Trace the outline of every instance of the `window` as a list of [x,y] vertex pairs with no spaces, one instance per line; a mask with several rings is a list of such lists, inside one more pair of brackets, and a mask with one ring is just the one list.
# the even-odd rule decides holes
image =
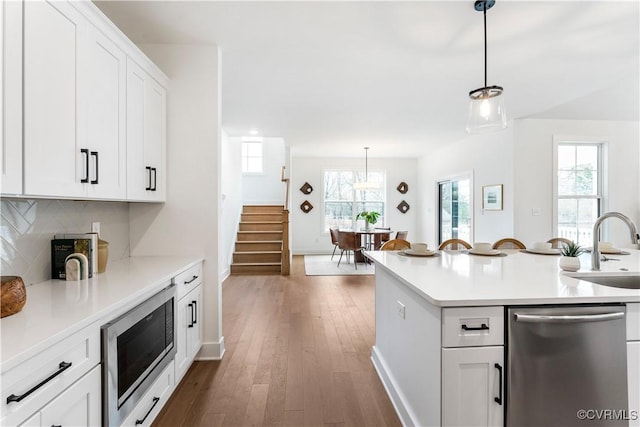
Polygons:
[[357,229],[358,225],[355,217],[359,212],[375,210],[381,214],[376,225],[380,226],[385,223],[385,174],[381,172],[369,172],[367,181],[377,184],[377,188],[363,189],[354,189],[353,183],[366,181],[364,172],[356,171],[324,171],[324,212],[323,231],[328,232],[329,228],[350,229]]
[[583,246],[591,245],[593,237],[592,232],[594,223],[603,211],[604,195],[603,177],[604,179],[603,161],[604,143],[584,142],[569,142],[559,141],[555,143],[554,158],[555,171],[554,178],[555,207],[554,222],[554,231],[556,236],[567,238]]
[[263,146],[262,141],[242,141],[242,173],[263,173]]
[[438,215],[438,226],[439,244],[449,239],[458,238],[472,243],[471,234],[472,230],[471,187],[471,179],[468,177],[458,177],[448,180],[438,182],[438,202],[439,206]]

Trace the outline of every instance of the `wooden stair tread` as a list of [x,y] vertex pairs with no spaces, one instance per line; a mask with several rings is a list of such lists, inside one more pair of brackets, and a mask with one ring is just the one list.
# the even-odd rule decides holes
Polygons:
[[252,240],[246,240],[242,241],[238,241],[235,243],[245,244],[245,243],[249,244],[254,243],[282,243],[282,240],[256,240],[258,241]]
[[241,263],[235,262],[230,265],[235,266],[281,266],[281,262],[257,262]]
[[240,224],[282,224],[282,221],[240,221]]
[[259,233],[263,234],[268,233],[282,233],[282,231],[280,230],[254,230],[256,231],[248,230],[240,230],[242,231],[238,231],[238,233]]
[[277,250],[275,251],[234,251],[233,254],[241,254],[245,255],[252,254],[250,255],[259,254],[280,254],[283,252],[278,250]]

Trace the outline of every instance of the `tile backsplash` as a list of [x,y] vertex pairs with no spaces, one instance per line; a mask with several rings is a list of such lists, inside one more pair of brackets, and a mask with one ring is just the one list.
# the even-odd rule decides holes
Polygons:
[[53,200],[7,199],[3,198],[0,202],[0,253],[1,261],[0,270],[2,275],[14,275],[21,276],[26,285],[49,280],[51,275],[50,242],[54,235],[60,233],[82,233],[91,231],[91,222],[101,222],[100,238],[109,242],[109,261],[129,257],[129,210],[127,202],[108,202]]

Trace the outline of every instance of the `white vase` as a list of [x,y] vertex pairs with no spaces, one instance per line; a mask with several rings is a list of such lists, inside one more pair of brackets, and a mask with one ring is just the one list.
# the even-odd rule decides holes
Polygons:
[[581,266],[580,259],[576,257],[561,256],[559,260],[559,265],[562,270],[567,271],[574,272],[579,270]]

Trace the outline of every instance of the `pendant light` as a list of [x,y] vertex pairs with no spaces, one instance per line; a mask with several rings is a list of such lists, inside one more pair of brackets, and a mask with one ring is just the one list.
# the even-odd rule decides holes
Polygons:
[[504,103],[503,88],[495,85],[491,86],[487,86],[487,43],[486,12],[495,5],[495,0],[476,0],[474,4],[474,10],[483,12],[484,18],[484,87],[473,90],[469,93],[469,113],[467,121],[466,129],[468,133],[479,133],[503,129],[507,127],[507,121]]
[[368,170],[368,151],[369,147],[364,147],[365,151],[365,181],[361,182],[357,182],[353,184],[353,188],[356,190],[375,189],[381,186],[377,183],[369,181]]

